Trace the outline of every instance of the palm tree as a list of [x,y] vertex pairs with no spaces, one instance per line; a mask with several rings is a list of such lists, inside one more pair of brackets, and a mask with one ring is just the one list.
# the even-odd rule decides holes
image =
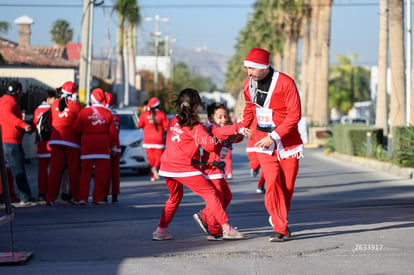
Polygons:
[[132,104],[137,104],[136,100],[137,94],[136,96],[135,82],[136,76],[135,55],[136,57],[135,50],[135,40],[136,28],[140,21],[140,15],[138,6],[136,1],[132,1],[131,6],[128,10],[126,15],[126,19],[128,23],[128,36],[129,40],[128,57],[128,87],[126,95],[127,95],[124,101],[125,104],[134,103]]
[[307,96],[308,94],[309,78],[308,74],[310,59],[310,35],[309,31],[311,11],[310,0],[305,0],[304,2],[303,21],[301,25],[300,37],[301,41],[302,49],[301,70],[300,75],[300,87],[302,107],[302,115],[306,115]]
[[404,18],[404,0],[389,0],[389,29],[390,51],[390,65],[392,73],[392,88],[391,95],[390,118],[390,125],[391,131],[394,126],[406,126],[406,103],[405,70],[404,47],[404,26],[403,22]]
[[388,45],[388,0],[380,0],[379,15],[380,15],[379,24],[379,38],[378,61],[378,85],[376,99],[376,126],[382,128],[384,136],[388,135],[388,126],[387,119],[388,115],[387,100],[387,77]]
[[318,47],[320,52],[320,56],[319,60],[316,64],[319,72],[317,78],[315,78],[316,82],[316,87],[317,95],[315,99],[315,106],[318,106],[314,110],[314,116],[313,116],[315,124],[320,125],[327,125],[329,120],[328,111],[328,92],[329,70],[329,62],[330,40],[331,11],[332,4],[332,0],[320,0],[320,9],[318,25]]
[[117,12],[118,16],[118,41],[117,60],[117,64],[115,82],[115,92],[118,97],[118,101],[117,104],[122,108],[125,104],[125,92],[128,92],[125,79],[126,79],[124,59],[125,25],[126,20],[130,9],[133,9],[137,7],[136,0],[116,0],[115,4],[113,8],[113,12]]
[[67,43],[71,41],[73,36],[73,29],[70,28],[70,23],[65,20],[59,19],[54,22],[50,31],[52,38],[51,40],[58,46],[61,47],[65,47]]

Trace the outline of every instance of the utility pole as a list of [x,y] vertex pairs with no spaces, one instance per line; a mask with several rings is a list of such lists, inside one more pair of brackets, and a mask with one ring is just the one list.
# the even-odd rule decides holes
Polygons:
[[93,10],[95,5],[98,6],[103,4],[105,0],[101,0],[98,4],[95,0],[84,0],[83,18],[82,27],[82,32],[81,53],[79,71],[79,101],[86,104],[89,104],[90,95],[91,73],[92,52],[93,24]]
[[406,41],[406,65],[407,63],[406,70],[406,122],[407,126],[409,126],[411,122],[411,102],[412,72],[411,74],[412,68],[412,50],[411,46],[412,42],[411,11],[411,0],[407,0],[406,5],[407,12],[406,10],[407,21],[406,30],[407,34]]
[[146,17],[145,19],[146,21],[150,21],[154,20],[155,21],[154,40],[154,53],[155,57],[154,76],[154,87],[155,97],[159,96],[158,95],[158,60],[159,40],[160,35],[161,37],[161,33],[159,30],[159,23],[162,22],[169,22],[169,18],[168,17],[164,18],[162,18],[157,14],[154,18],[150,17]]

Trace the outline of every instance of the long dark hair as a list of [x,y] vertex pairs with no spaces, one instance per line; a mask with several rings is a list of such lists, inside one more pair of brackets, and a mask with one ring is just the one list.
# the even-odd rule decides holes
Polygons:
[[201,98],[197,90],[191,88],[187,88],[182,90],[175,101],[173,102],[176,108],[177,115],[177,119],[180,126],[181,127],[187,126],[191,129],[196,125],[200,123],[198,114],[195,110],[198,106],[202,104]]
[[151,110],[151,114],[152,118],[156,131],[158,131],[157,119],[156,114],[156,107],[149,109]]

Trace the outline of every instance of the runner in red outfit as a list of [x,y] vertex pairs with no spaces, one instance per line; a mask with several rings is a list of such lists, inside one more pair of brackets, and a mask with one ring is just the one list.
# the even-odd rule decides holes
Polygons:
[[[207,114],[210,123],[206,127],[208,132],[213,133],[216,137],[225,138],[222,142],[217,143],[213,152],[203,150],[202,161],[202,170],[207,180],[216,188],[217,192],[216,192],[222,204],[223,209],[226,209],[232,198],[232,193],[226,180],[225,169],[226,164],[225,161],[232,148],[232,143],[241,142],[243,139],[243,135],[239,134],[233,135],[241,130],[244,133],[244,129],[238,124],[234,125],[227,125],[228,121],[228,112],[225,106],[220,103],[212,103],[207,108]],[[193,217],[202,230],[206,233],[208,233],[207,240],[222,240],[222,229],[219,223],[215,220],[214,213],[209,212],[208,209],[203,209],[198,213],[194,214]]]
[[164,138],[165,130],[167,130],[168,124],[168,119],[165,113],[158,109],[160,102],[158,98],[152,97],[148,102],[146,111],[145,111],[140,115],[138,125],[139,128],[143,128],[144,138],[143,147],[145,148],[150,169],[151,182],[159,179],[158,172],[160,165],[160,159],[165,147],[165,140]]
[[256,120],[257,126],[253,137],[258,158],[266,181],[265,204],[274,232],[270,238],[271,242],[284,241],[290,237],[290,232],[287,227],[288,223],[287,216],[289,210],[299,166],[299,160],[302,156],[304,146],[298,130],[298,123],[301,118],[301,103],[295,82],[288,76],[276,70],[269,66],[269,52],[259,48],[253,48],[243,61],[249,76],[244,83],[243,87],[246,104],[241,120],[243,126],[248,127]]
[[165,203],[157,229],[153,232],[152,236],[153,240],[167,240],[173,237],[165,230],[171,222],[182,199],[184,185],[204,199],[207,209],[213,213],[215,218],[223,228],[223,239],[237,239],[244,238],[242,234],[228,224],[229,219],[221,204],[220,200],[216,194],[216,190],[213,185],[206,180],[201,171],[200,166],[195,163],[200,163],[200,155],[199,150],[200,146],[207,151],[213,152],[218,140],[209,135],[199,121],[199,117],[196,110],[201,103],[201,99],[197,91],[190,88],[181,91],[178,97],[174,102],[177,112],[176,116],[171,119],[167,130],[166,147],[161,159],[160,175],[165,177],[166,183],[171,196]]

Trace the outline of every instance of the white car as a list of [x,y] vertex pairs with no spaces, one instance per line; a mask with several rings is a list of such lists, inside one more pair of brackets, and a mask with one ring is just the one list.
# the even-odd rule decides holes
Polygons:
[[139,119],[137,112],[133,110],[123,109],[117,109],[116,112],[120,117],[121,121],[120,133],[119,135],[121,148],[120,169],[134,169],[141,173],[148,173],[149,166],[145,150],[142,145],[143,145],[143,129],[138,128],[137,124]]

